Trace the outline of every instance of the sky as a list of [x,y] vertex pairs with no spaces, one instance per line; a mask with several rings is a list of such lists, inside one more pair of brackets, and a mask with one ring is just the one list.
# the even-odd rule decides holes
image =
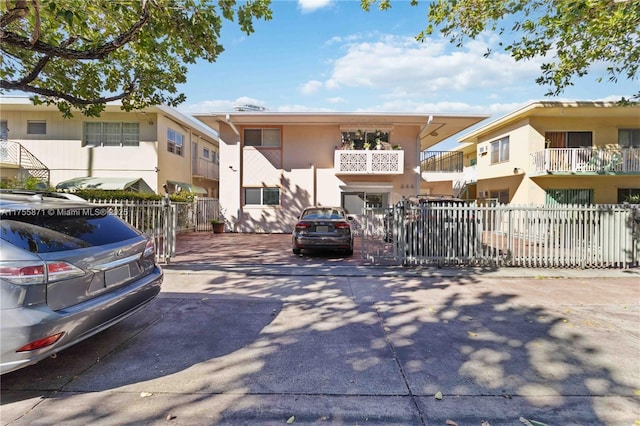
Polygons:
[[[254,33],[246,36],[234,22],[224,21],[220,40],[225,50],[214,63],[201,62],[189,67],[188,82],[178,87],[187,97],[187,101],[175,109],[186,114],[233,111],[234,105],[249,104],[262,106],[273,112],[370,112],[469,114],[491,115],[484,124],[534,101],[543,100],[618,100],[638,92],[640,87],[638,80],[619,80],[616,84],[608,82],[604,66],[593,65],[592,72],[577,80],[558,97],[545,97],[548,88],[537,84],[535,80],[541,73],[542,59],[516,63],[508,54],[496,50],[499,39],[496,34],[486,33],[458,48],[437,34],[423,43],[416,41],[415,36],[427,26],[427,3],[412,7],[408,1],[393,1],[391,10],[381,11],[376,7],[367,12],[360,8],[360,0],[274,0],[272,4],[273,18],[269,21],[257,21]],[[444,143],[446,149],[456,145],[455,139]],[[483,57],[488,48],[495,49],[488,58]],[[598,84],[597,77],[604,77]]]

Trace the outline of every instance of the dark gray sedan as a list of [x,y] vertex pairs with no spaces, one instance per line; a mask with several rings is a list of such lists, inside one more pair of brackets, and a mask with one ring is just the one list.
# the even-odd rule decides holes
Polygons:
[[0,193],[0,374],[7,373],[37,362],[87,338],[126,318],[146,305],[159,293],[163,277],[162,269],[156,264],[154,241],[115,216],[108,213],[105,207],[62,198],[53,194],[12,191]]
[[292,235],[292,250],[294,254],[299,254],[304,250],[334,250],[343,252],[349,256],[353,254],[353,235],[351,227],[351,222],[353,218],[347,215],[346,211],[341,207],[326,207],[312,206],[304,209],[295,225]]

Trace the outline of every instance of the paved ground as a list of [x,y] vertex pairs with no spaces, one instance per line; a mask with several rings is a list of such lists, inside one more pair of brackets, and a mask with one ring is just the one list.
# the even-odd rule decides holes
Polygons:
[[640,270],[627,270],[421,269],[368,265],[360,260],[358,250],[351,259],[325,254],[297,257],[289,253],[289,235],[200,234],[180,237],[178,254],[166,268],[162,294],[149,307],[118,325],[52,358],[1,378],[0,418],[3,425],[145,425],[284,425],[288,424],[465,425],[520,425],[535,421],[553,425],[638,425],[640,417]]

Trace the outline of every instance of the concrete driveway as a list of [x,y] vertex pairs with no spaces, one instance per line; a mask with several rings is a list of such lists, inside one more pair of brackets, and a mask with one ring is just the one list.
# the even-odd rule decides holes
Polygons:
[[549,425],[633,425],[640,421],[640,270],[548,270],[416,269],[367,265],[356,256],[347,259],[329,254],[298,257],[291,254],[288,235],[203,234],[180,237],[178,254],[167,267],[162,293],[150,306],[122,323],[44,362],[1,377],[0,419],[4,425],[140,425],[275,425],[298,424],[365,425],[481,425],[484,420],[493,426],[545,423]]

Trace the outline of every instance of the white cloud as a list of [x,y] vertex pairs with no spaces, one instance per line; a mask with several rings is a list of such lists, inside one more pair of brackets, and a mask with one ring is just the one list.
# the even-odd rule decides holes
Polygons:
[[310,95],[315,93],[319,91],[323,85],[324,84],[320,81],[316,80],[312,80],[303,84],[299,89],[302,94],[306,95]]
[[332,104],[334,104],[345,103],[346,101],[344,98],[340,97],[330,97],[332,98],[327,98],[326,101]]
[[302,12],[305,13],[312,12],[319,9],[329,6],[331,4],[331,0],[298,0],[298,5]]
[[346,53],[333,61],[333,70],[325,85],[328,89],[347,88],[373,88],[386,91],[387,96],[432,96],[436,94],[456,92],[458,97],[462,93],[482,89],[512,87],[522,83],[530,85],[534,78],[539,72],[539,61],[516,62],[507,54],[495,52],[487,58],[483,56],[489,47],[495,42],[493,38],[485,37],[467,43],[463,49],[454,50],[448,41],[443,39],[431,39],[423,43],[416,42],[412,37],[381,35],[376,40],[355,42],[345,45]]

